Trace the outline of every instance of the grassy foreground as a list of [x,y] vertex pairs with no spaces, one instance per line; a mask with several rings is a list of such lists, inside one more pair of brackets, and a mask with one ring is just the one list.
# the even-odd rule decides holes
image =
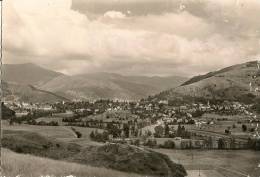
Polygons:
[[141,177],[141,176],[134,174],[120,172],[103,168],[99,168],[82,165],[74,163],[71,163],[53,160],[37,157],[30,155],[18,154],[6,149],[2,149],[2,164],[3,172],[2,176],[10,177],[14,177],[18,175],[21,177],[39,177],[48,175],[50,176],[61,177],[72,175],[78,177],[105,177],[109,176],[118,177]]
[[[3,133],[2,146],[7,149],[11,150],[20,154],[30,154],[34,156],[67,162],[71,163],[75,163],[88,166],[111,169],[128,173],[132,173],[151,176],[172,177],[183,177],[187,174],[182,165],[174,163],[165,155],[157,152],[133,146],[120,144],[105,144],[101,146],[93,146],[83,147],[74,143],[68,143],[47,137],[41,135],[37,133],[25,131],[20,131],[4,130]],[[47,166],[43,164],[44,168],[50,167],[52,168],[57,166],[47,163]],[[108,175],[107,172],[105,176],[116,176],[114,175]],[[99,175],[90,174],[90,176],[97,176]],[[89,174],[83,173],[85,177]],[[49,173],[50,168],[46,169]],[[55,170],[50,172],[56,172],[56,168]],[[27,161],[33,161],[25,159]],[[14,163],[18,163],[15,160]],[[78,177],[81,174],[77,174]]]

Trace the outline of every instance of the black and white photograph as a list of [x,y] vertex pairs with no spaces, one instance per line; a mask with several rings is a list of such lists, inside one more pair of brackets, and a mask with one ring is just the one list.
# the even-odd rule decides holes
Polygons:
[[1,98],[0,111],[0,177],[260,177],[260,0],[0,0],[1,27],[0,34],[0,94]]

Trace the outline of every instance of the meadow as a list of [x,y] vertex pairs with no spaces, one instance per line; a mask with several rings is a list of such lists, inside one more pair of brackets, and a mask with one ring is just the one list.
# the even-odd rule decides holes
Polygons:
[[203,150],[176,150],[162,149],[158,149],[154,151],[160,152],[169,156],[172,161],[176,162],[181,163],[190,174],[195,174],[190,177],[197,177],[199,173],[198,170],[200,169],[203,174],[208,177],[240,177],[247,176],[248,174],[252,177],[259,177],[260,172],[260,168],[258,166],[260,163],[260,151],[240,150],[209,150],[211,151]]
[[52,175],[55,177],[67,176],[72,175],[78,177],[105,177],[109,176],[118,177],[142,177],[139,175],[130,173],[126,173],[108,169],[104,168],[100,168],[83,165],[72,163],[59,161],[37,157],[30,155],[18,154],[6,149],[2,149],[2,167],[3,171],[2,176],[10,177],[14,177],[18,175],[21,177],[39,177],[48,175]]
[[77,138],[74,132],[72,131],[70,126],[43,126],[31,125],[23,124],[19,125],[15,124],[10,126],[7,121],[3,121],[3,130],[23,131],[34,132],[46,137],[52,138],[69,143],[76,143],[83,146],[94,145],[100,145],[100,143],[95,142],[91,140],[89,136],[91,132],[97,130],[93,128],[81,127],[73,127],[82,134],[82,138]]

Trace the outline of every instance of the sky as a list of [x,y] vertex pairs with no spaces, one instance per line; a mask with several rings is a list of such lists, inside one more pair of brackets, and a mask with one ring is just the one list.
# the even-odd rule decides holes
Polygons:
[[9,0],[4,2],[4,63],[16,64],[23,63],[32,63],[70,75],[98,72],[110,72],[128,75],[156,75],[165,76],[169,75],[190,76],[201,74],[239,63],[260,59],[260,0],[254,0],[124,0]]

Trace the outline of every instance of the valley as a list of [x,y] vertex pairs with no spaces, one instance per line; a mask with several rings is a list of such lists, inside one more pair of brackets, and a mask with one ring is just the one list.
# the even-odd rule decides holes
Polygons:
[[[173,87],[166,78],[122,76],[115,74],[105,74],[82,75],[73,77],[60,74],[51,79],[44,78],[42,83],[27,79],[24,83],[36,85],[21,85],[22,81],[17,78],[7,83],[4,107],[4,114],[2,122],[3,128],[3,146],[8,153],[15,158],[28,154],[25,158],[36,160],[36,166],[41,158],[63,168],[70,164],[81,170],[83,164],[91,168],[107,168],[117,175],[125,173],[132,173],[137,176],[153,176],[194,177],[199,175],[207,177],[246,176],[256,177],[259,172],[260,156],[259,152],[260,146],[259,128],[260,118],[260,100],[258,90],[258,70],[254,61],[230,67],[185,81],[172,82]],[[7,167],[15,171],[21,167]],[[98,91],[104,95],[94,96]],[[103,174],[92,170],[97,176]],[[90,87],[94,87],[95,92],[89,91]],[[152,85],[160,85],[160,89]],[[232,163],[234,159],[238,163]],[[29,174],[25,170],[24,175]],[[94,97],[85,96],[90,94]],[[51,168],[47,169],[52,172]],[[79,175],[74,171],[75,175]]]

